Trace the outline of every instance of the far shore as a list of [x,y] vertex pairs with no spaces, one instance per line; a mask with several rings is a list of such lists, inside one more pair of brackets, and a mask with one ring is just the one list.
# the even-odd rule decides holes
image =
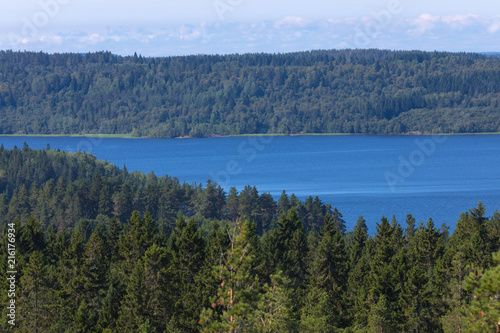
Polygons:
[[[468,133],[431,133],[411,132],[413,133],[393,134],[377,134],[331,133],[297,133],[287,134],[269,133],[247,134],[224,135],[214,134],[199,138],[197,137],[192,137],[188,135],[174,138],[159,138],[162,139],[195,139],[212,138],[235,137],[250,137],[273,136],[349,136],[421,136],[444,135],[448,136],[451,135],[500,135],[500,132],[490,132]],[[0,137],[58,137],[105,138],[137,139],[147,139],[151,137],[143,137],[133,136],[130,134],[0,134]]]

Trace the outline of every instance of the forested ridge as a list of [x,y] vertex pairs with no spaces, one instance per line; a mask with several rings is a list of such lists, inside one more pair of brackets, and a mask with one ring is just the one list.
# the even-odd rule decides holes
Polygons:
[[105,52],[82,54],[56,54],[0,51],[0,134],[123,134],[161,138],[170,138],[182,136],[201,137],[215,135],[319,133],[396,134],[415,132],[461,133],[500,132],[500,58],[481,54],[413,51],[370,50],[332,50],[277,54],[202,55],[148,58],[135,55],[124,57]]
[[364,219],[360,217],[354,229],[347,231],[340,211],[311,197],[303,201],[284,193],[276,203],[270,195],[249,186],[239,193],[233,187],[227,195],[217,184],[180,184],[176,178],[126,171],[86,153],[69,153],[51,149],[37,150],[25,146],[9,150],[0,145],[0,213],[1,219],[0,266],[1,303],[7,305],[9,284],[7,279],[8,231],[16,233],[16,327],[9,326],[6,306],[2,306],[1,331],[30,332],[458,332],[495,332],[499,330],[500,295],[500,211],[488,218],[481,203],[461,214],[451,235],[444,224],[439,230],[431,219],[418,223],[410,213],[404,223],[382,217],[375,230],[369,234]]

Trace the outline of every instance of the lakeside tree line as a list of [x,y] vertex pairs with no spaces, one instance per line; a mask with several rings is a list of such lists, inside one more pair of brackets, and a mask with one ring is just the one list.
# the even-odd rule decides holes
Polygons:
[[[8,290],[7,271],[7,231],[9,224],[16,229],[17,263],[16,328],[7,323],[6,306],[2,306],[1,331],[30,332],[455,332],[460,331],[494,332],[499,330],[500,290],[500,211],[487,218],[482,203],[460,215],[452,236],[445,225],[439,230],[432,220],[418,223],[410,213],[404,223],[382,217],[371,237],[362,216],[352,231],[347,231],[341,213],[315,198],[302,201],[283,193],[277,204],[272,198],[249,187],[239,193],[233,188],[227,196],[217,185],[209,182],[205,187],[178,183],[177,179],[121,170],[86,153],[68,153],[50,149],[36,150],[26,146],[9,150],[0,147],[1,234],[0,245],[0,283],[2,291]],[[7,304],[7,292],[1,292],[1,304]]]
[[212,135],[317,133],[399,134],[414,131],[448,133],[500,132],[500,58],[480,54],[412,51],[371,50],[332,50],[277,54],[205,55],[147,58],[135,55],[124,57],[105,52],[82,54],[53,54],[26,52],[0,51],[0,134],[80,134],[85,133],[124,134],[162,138],[185,136],[200,137]]

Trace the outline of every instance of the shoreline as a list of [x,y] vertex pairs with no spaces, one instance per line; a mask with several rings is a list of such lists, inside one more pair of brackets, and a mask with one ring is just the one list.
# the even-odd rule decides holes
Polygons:
[[239,137],[251,137],[274,136],[287,136],[291,137],[308,136],[432,136],[436,135],[443,136],[457,136],[462,135],[466,136],[483,135],[500,135],[500,132],[490,132],[468,133],[422,133],[391,134],[369,134],[347,133],[301,133],[289,134],[267,133],[245,134],[224,135],[214,134],[204,137],[196,137],[186,136],[171,138],[136,137],[129,134],[0,134],[0,137],[64,137],[97,138],[108,138],[131,139],[163,139],[167,140],[174,139],[197,139],[216,138]]

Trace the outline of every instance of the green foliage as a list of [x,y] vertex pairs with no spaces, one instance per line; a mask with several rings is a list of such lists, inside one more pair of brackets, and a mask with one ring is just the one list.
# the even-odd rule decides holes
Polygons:
[[0,134],[72,134],[93,133],[170,138],[182,136],[201,137],[210,135],[324,133],[398,134],[415,131],[428,132],[498,132],[500,127],[498,107],[499,58],[476,54],[410,51],[369,50],[329,50],[280,54],[212,55],[146,58],[123,57],[104,52],[81,54],[53,54],[0,51],[0,73],[9,73],[0,77]]
[[470,274],[465,283],[465,288],[472,293],[470,302],[466,307],[466,312],[465,320],[469,325],[469,330],[473,332],[498,332],[500,329],[500,251],[493,255],[494,266],[484,271],[482,269],[478,270],[476,274]]
[[[230,229],[230,242],[228,250],[221,256],[220,264],[214,268],[214,274],[220,282],[220,286],[218,290],[217,295],[212,301],[212,308],[215,310],[203,310],[200,322],[204,327],[203,332],[252,332],[256,323],[255,313],[258,297],[259,287],[255,272],[252,269],[252,262],[254,259],[254,253],[256,249],[252,246],[251,240],[254,234],[249,222],[245,221],[237,221],[234,226]],[[216,307],[220,307],[221,313],[217,315]]]
[[47,330],[53,322],[54,318],[53,297],[54,292],[51,288],[50,281],[47,276],[46,266],[44,264],[44,258],[42,253],[38,251],[33,251],[30,256],[27,265],[24,270],[24,273],[20,281],[21,290],[19,300],[17,313],[19,314],[18,323],[21,332],[42,332]]
[[255,315],[256,319],[255,330],[259,332],[284,332],[293,330],[293,323],[291,315],[291,309],[290,305],[291,299],[291,291],[286,287],[290,284],[286,277],[283,277],[282,272],[278,271],[277,273],[270,276],[270,282],[265,284],[262,289],[262,294],[261,294],[256,307]]
[[[38,223],[37,227],[27,224],[27,232],[36,232],[40,229],[52,228],[56,230],[77,226],[86,242],[99,222],[104,225],[112,224],[113,240],[113,255],[117,254],[116,243],[119,230],[130,218],[134,209],[148,218],[147,223],[153,220],[157,222],[144,237],[148,238],[159,229],[161,234],[154,236],[155,242],[166,241],[178,215],[195,216],[204,231],[208,231],[209,219],[234,219],[245,216],[256,224],[258,234],[262,235],[276,225],[278,205],[269,193],[260,194],[255,187],[246,186],[240,194],[234,188],[226,198],[226,194],[219,185],[209,180],[206,186],[198,185],[180,184],[178,180],[167,176],[157,177],[153,173],[145,174],[137,172],[129,173],[125,169],[121,170],[106,162],[97,160],[94,156],[86,153],[69,153],[52,150],[34,150],[25,145],[22,150],[18,148],[10,150],[0,149],[0,170],[5,169],[5,182],[0,183],[0,209],[6,213],[0,215],[0,225],[10,222],[18,216],[23,226],[32,215]],[[330,205],[324,203],[318,198],[309,197],[303,202],[294,197],[294,207],[306,231],[312,228],[319,230],[323,222],[323,218],[326,213],[332,213]],[[25,243],[27,247],[43,247],[44,240],[40,239],[33,243]]]
[[[16,254],[18,322],[17,331],[24,332],[313,332],[424,332],[493,331],[498,330],[500,255],[491,256],[498,247],[498,211],[488,218],[482,203],[460,215],[451,238],[445,224],[439,231],[431,219],[415,228],[415,219],[409,214],[405,231],[395,219],[382,218],[374,235],[368,236],[365,220],[360,218],[354,229],[344,234],[344,224],[340,212],[311,197],[302,202],[294,195],[283,194],[278,203],[249,186],[239,193],[235,189],[226,197],[216,184],[209,182],[206,187],[180,184],[174,179],[106,167],[90,155],[31,150],[26,144],[21,151],[0,149],[0,166],[11,165],[3,175],[3,184],[0,250],[0,287],[8,291],[7,268],[7,223],[14,223],[17,229],[17,250]],[[109,215],[100,214],[98,198],[106,185],[114,207],[123,199],[142,211],[151,209],[158,219],[148,212],[133,211],[120,222],[118,210],[108,210]],[[52,174],[42,162],[52,163],[56,160],[62,161],[53,168],[63,172]],[[0,325],[1,332],[11,330],[4,320]],[[4,292],[0,297],[3,304],[9,299]],[[276,219],[277,211],[287,210]],[[2,307],[2,316],[6,317],[6,308]]]
[[333,331],[332,320],[332,316],[330,312],[331,307],[329,303],[329,296],[327,292],[316,287],[312,287],[306,297],[302,311],[300,321],[300,331],[314,333],[329,332]]

